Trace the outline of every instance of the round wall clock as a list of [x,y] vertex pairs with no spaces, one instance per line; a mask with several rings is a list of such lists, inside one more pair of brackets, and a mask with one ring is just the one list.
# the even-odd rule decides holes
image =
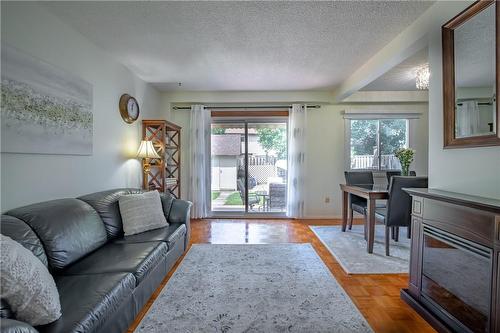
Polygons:
[[133,97],[128,94],[123,94],[120,98],[119,104],[119,108],[121,116],[125,122],[130,124],[137,120],[139,116],[139,106],[137,100]]

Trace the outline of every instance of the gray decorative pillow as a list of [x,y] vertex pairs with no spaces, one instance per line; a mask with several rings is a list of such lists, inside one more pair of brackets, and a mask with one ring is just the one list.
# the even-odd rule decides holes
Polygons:
[[0,234],[0,266],[1,280],[0,290],[1,298],[5,300],[9,304],[17,319],[28,323],[34,326],[46,324],[50,323],[58,319],[61,315],[61,309],[59,295],[54,279],[44,264],[30,251],[17,242],[6,236]]
[[157,190],[148,192],[140,194],[132,194],[121,196],[119,199],[119,205],[123,226],[125,236],[136,234],[150,230],[168,226],[165,216],[164,217],[160,196]]

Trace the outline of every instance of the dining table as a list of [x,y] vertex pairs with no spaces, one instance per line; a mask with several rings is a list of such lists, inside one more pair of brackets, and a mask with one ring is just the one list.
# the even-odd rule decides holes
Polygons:
[[365,228],[367,244],[367,252],[371,254],[373,251],[375,235],[375,226],[376,222],[375,218],[376,202],[378,200],[385,200],[389,198],[388,186],[384,184],[339,184],[342,192],[342,232],[346,231],[348,216],[348,207],[349,193],[367,199],[367,210],[365,222]]

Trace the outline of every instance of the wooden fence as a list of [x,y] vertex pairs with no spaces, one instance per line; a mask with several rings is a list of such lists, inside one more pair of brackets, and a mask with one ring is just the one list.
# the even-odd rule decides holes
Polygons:
[[277,162],[277,158],[274,156],[250,156],[249,155],[248,160],[249,165],[270,165],[274,166],[276,163]]

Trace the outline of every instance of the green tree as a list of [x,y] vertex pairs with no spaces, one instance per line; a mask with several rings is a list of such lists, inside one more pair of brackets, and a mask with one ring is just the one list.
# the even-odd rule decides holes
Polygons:
[[[351,150],[354,155],[374,155],[374,150],[377,146],[377,132],[378,120],[351,120]],[[396,150],[405,146],[406,140],[406,120],[402,119],[391,119],[389,120],[380,120],[380,142],[381,154],[386,155],[393,154]]]
[[279,159],[286,159],[287,155],[287,143],[286,128],[280,127],[276,128],[257,128],[258,140],[259,143],[266,153],[266,155],[272,150],[276,152]]
[[406,120],[402,119],[393,119],[389,120],[380,120],[380,134],[381,154],[386,155],[394,154],[396,150],[405,147],[407,131],[406,126]]
[[373,155],[374,149],[377,145],[377,120],[351,120],[351,148],[353,155]]
[[215,135],[218,134],[225,134],[226,129],[221,127],[212,127],[211,132],[211,133]]

